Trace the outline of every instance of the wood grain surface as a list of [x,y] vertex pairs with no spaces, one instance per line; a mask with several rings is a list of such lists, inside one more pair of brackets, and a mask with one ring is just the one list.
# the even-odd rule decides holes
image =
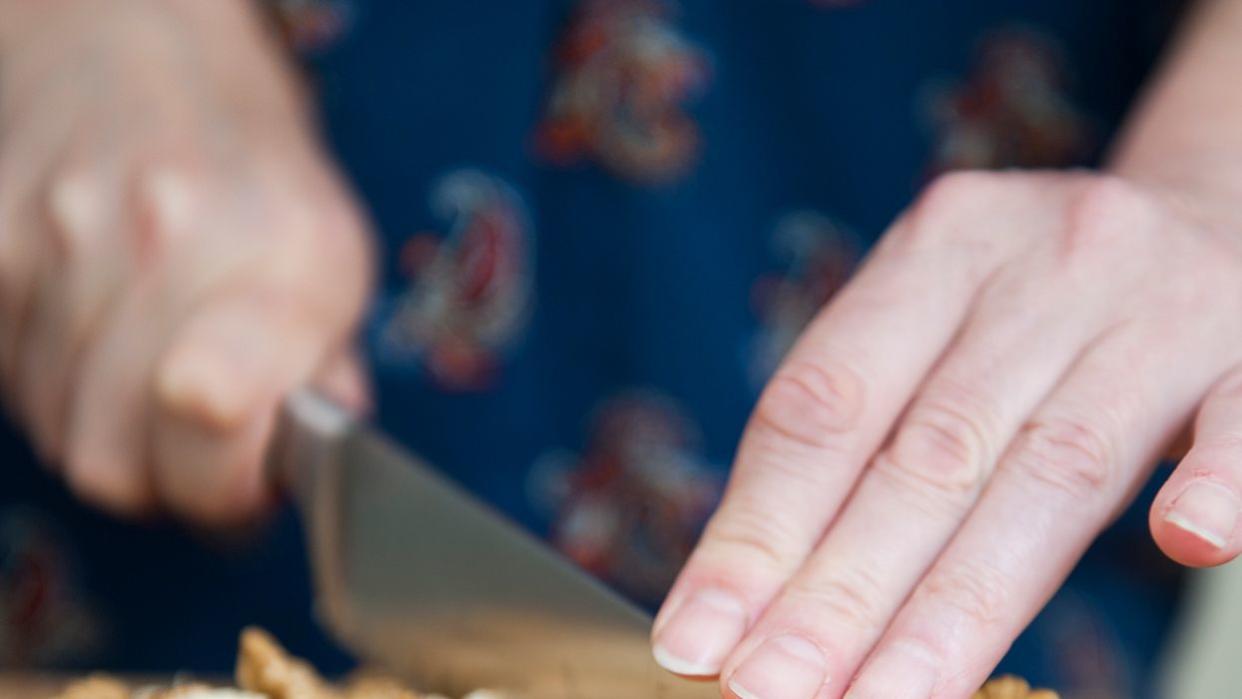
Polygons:
[[[70,682],[81,677],[27,675],[17,674],[7,674],[0,671],[0,699],[52,699]],[[136,687],[154,684],[168,684],[170,680],[167,676],[162,678],[148,676],[139,678],[129,677],[122,678],[132,687]],[[227,684],[227,680],[221,680],[222,684]]]
[[0,675],[0,699],[51,699],[68,680],[45,677],[14,676]]

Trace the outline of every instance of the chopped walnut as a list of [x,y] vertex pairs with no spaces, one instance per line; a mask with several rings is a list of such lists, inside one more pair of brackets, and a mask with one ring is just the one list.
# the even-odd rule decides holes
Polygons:
[[[89,677],[66,688],[56,699],[447,699],[438,695],[420,694],[387,677],[361,676],[341,688],[327,682],[307,663],[291,656],[267,633],[257,629],[247,629],[242,635],[236,671],[236,681],[240,689],[225,689],[194,683],[133,691],[123,683],[101,676]],[[974,695],[974,699],[1058,699],[1058,694],[1048,690],[1032,690],[1026,682],[1014,677],[1003,677],[990,682]],[[505,699],[505,694],[489,690],[477,690],[464,699]]]
[[974,695],[974,699],[1058,699],[1058,695],[1053,691],[1041,689],[1033,691],[1027,682],[1015,677],[1007,676],[992,681],[988,683]]
[[216,688],[201,684],[186,684],[169,688],[141,690],[133,694],[133,699],[264,699],[261,695],[234,689],[228,689]]
[[271,699],[340,699],[340,694],[332,689],[310,665],[289,655],[267,632],[254,628],[248,628],[242,634],[236,671],[236,682],[241,689],[263,695]]
[[130,692],[128,687],[122,683],[110,678],[99,676],[92,676],[72,684],[63,690],[55,699],[130,699]]
[[349,684],[344,694],[344,699],[424,699],[423,695],[418,694],[393,680],[386,678],[362,677],[355,680]]

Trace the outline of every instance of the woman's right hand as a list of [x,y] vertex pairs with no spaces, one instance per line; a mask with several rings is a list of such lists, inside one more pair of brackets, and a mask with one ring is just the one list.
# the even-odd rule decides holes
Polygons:
[[137,514],[165,509],[204,523],[225,523],[254,515],[269,499],[261,464],[277,407],[289,389],[316,379],[344,401],[364,401],[363,384],[347,350],[368,294],[371,269],[367,225],[340,179],[318,147],[294,79],[247,0],[0,0],[0,378],[6,403],[47,462],[58,466],[80,496],[115,512]]

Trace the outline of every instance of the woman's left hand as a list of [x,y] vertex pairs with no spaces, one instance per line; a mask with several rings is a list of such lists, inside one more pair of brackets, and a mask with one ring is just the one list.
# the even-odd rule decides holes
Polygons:
[[1242,233],[1187,199],[1106,174],[1013,172],[951,174],[940,179],[894,224],[857,276],[817,317],[769,383],[746,430],[727,495],[655,623],[655,654],[667,668],[684,675],[721,676],[725,696],[754,699],[969,697],[1068,574],[1093,539],[1128,504],[1168,444],[1197,412],[1195,443],[1153,505],[1150,525],[1162,549],[1179,562],[1200,566],[1228,562],[1242,550]]

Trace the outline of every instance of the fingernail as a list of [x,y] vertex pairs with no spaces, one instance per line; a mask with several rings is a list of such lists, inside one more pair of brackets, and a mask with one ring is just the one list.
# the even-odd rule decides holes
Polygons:
[[1233,536],[1239,514],[1242,510],[1242,499],[1227,485],[1214,481],[1202,479],[1193,482],[1175,499],[1164,517],[1165,521],[1199,538],[1217,549],[1226,548]]
[[866,665],[846,694],[844,699],[926,699],[931,696],[937,679],[934,662],[923,653],[905,644],[897,643],[881,652]]
[[742,638],[747,628],[747,614],[741,600],[729,593],[714,589],[706,589],[697,592],[683,602],[657,635],[653,653],[658,663],[666,669],[680,675],[706,677],[717,675],[728,655]]
[[728,688],[741,699],[814,699],[827,680],[826,660],[821,650],[814,644],[800,636],[786,635],[767,640],[747,658],[729,680]]

